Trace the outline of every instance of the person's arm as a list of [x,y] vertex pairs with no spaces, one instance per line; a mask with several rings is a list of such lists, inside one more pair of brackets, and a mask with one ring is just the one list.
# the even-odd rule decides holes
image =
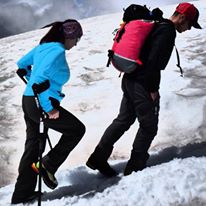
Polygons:
[[151,38],[152,38],[152,44],[150,48],[151,48],[148,55],[149,55],[145,65],[146,76],[145,81],[147,83],[148,91],[151,93],[155,93],[150,95],[153,98],[158,95],[159,86],[160,80],[160,70],[164,70],[170,58],[174,45],[174,43],[176,35],[175,29],[171,25],[167,25],[166,23],[164,24],[159,26],[153,34]]
[[26,72],[25,76],[28,81],[30,78],[31,72],[31,68],[33,64],[33,59],[36,49],[36,47],[31,50],[25,55],[17,62],[17,67],[18,65],[19,70],[25,70],[25,74]]
[[[55,49],[51,51],[40,61],[42,61],[41,66],[38,71],[39,72],[35,74],[34,82],[38,84],[39,84],[47,80],[49,80],[51,86],[53,80],[51,79],[53,75],[54,72],[58,69],[55,64],[56,61],[63,55],[65,55],[64,50],[60,49]],[[39,94],[39,98],[40,104],[44,111],[47,113],[51,112],[54,109],[49,98],[50,97],[49,92],[50,88]]]

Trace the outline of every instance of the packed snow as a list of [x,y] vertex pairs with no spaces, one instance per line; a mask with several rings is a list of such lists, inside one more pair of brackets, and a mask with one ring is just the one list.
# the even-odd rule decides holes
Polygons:
[[[112,32],[119,25],[122,15],[121,13],[90,18],[81,21],[84,29],[84,35],[76,47],[67,53],[67,57],[71,70],[71,79],[64,89],[66,95],[62,105],[77,116],[86,125],[87,131],[82,140],[58,171],[56,175],[59,182],[58,188],[52,192],[43,184],[44,195],[42,205],[66,206],[71,205],[77,206],[84,205],[99,206],[103,205],[116,206],[206,206],[206,91],[206,28],[206,6],[204,0],[194,1],[200,12],[199,22],[203,27],[202,31],[193,29],[177,36],[176,43],[181,59],[181,65],[184,70],[184,77],[180,77],[180,73],[176,65],[176,55],[174,51],[166,70],[162,72],[162,79],[160,92],[161,96],[161,105],[158,134],[153,142],[149,151],[151,156],[148,162],[148,167],[142,171],[124,177],[122,173],[131,150],[134,137],[138,128],[137,121],[115,146],[114,151],[109,161],[119,173],[118,177],[106,178],[97,172],[89,169],[84,164],[101,137],[105,129],[117,115],[122,94],[120,87],[122,78],[118,78],[119,73],[111,66],[106,69],[107,51],[111,46],[113,37]],[[0,206],[9,206],[17,174],[18,164],[23,151],[25,136],[25,128],[21,106],[21,98],[25,86],[15,74],[16,66],[16,61],[37,44],[42,36],[46,33],[48,29],[42,29],[6,38],[0,40],[0,67],[0,96],[1,100],[0,111],[0,131],[0,169],[1,173],[0,180]],[[162,7],[165,17],[169,17],[173,12],[176,5]],[[60,134],[49,130],[50,137],[53,145],[57,142]],[[26,205],[37,205],[37,201]]]

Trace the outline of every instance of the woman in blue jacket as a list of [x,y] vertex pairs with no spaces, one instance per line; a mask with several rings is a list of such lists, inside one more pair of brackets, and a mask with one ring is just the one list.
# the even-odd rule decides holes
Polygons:
[[[18,61],[19,70],[23,69],[27,71],[26,78],[28,81],[23,97],[22,104],[26,126],[26,136],[25,149],[19,165],[19,173],[12,198],[12,204],[24,203],[37,197],[37,192],[34,191],[37,183],[37,173],[32,169],[31,165],[33,165],[38,172],[38,162],[39,144],[38,140],[39,134],[40,116],[40,112],[36,104],[34,94],[32,88],[33,83],[40,84],[49,80],[49,88],[42,92],[38,95],[40,106],[47,115],[47,118],[43,119],[45,128],[50,128],[63,134],[62,135],[58,143],[42,159],[42,177],[47,186],[53,189],[58,185],[57,181],[54,175],[57,170],[84,135],[85,131],[85,125],[72,114],[60,106],[61,101],[65,95],[62,92],[62,87],[70,79],[70,72],[65,55],[65,50],[69,50],[78,43],[83,33],[81,25],[75,20],[65,20],[67,21],[54,23],[52,27],[45,36],[41,39],[40,44],[33,49]],[[32,71],[30,69],[32,65]]]

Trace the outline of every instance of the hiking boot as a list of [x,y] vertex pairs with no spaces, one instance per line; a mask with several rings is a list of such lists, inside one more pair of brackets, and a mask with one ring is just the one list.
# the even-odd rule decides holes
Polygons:
[[[39,195],[39,192],[38,191],[34,191],[32,194],[26,197],[20,198],[14,198],[16,197],[12,196],[11,204],[18,204],[22,203],[33,202],[33,201],[38,199]],[[40,194],[43,195],[43,193]]]
[[[55,174],[53,174],[47,170],[44,164],[42,162],[41,173],[42,177],[45,184],[51,189],[55,189],[58,185],[58,183],[54,175]],[[35,172],[39,174],[39,162],[35,163],[32,164],[32,168]]]
[[129,160],[125,168],[124,172],[124,176],[130,175],[132,172],[135,172],[143,170],[145,167],[146,169],[146,162],[142,160],[136,160],[135,162],[130,160]]
[[109,165],[107,161],[112,152],[113,148],[114,147],[104,148],[97,146],[94,151],[91,155],[86,163],[86,165],[90,168],[94,170],[99,170],[99,172],[108,177],[112,177],[117,175],[117,172]]
[[116,176],[117,174],[117,172],[112,168],[111,167],[106,160],[106,162],[100,162],[96,161],[96,159],[91,156],[90,157],[86,163],[87,166],[92,169],[95,170],[97,169],[99,172],[105,176],[110,177]]
[[105,176],[110,177],[116,176],[117,174],[117,173],[108,163],[108,162],[101,163],[95,162],[90,161],[92,160],[88,160],[86,163],[87,166],[92,169],[95,170],[97,169],[99,172]]

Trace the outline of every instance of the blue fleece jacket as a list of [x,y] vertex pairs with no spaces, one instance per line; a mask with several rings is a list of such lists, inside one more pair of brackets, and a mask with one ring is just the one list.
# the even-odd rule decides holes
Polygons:
[[24,92],[24,96],[35,96],[32,89],[32,85],[35,83],[39,84],[45,81],[45,80],[49,80],[51,86],[47,90],[39,94],[39,100],[42,107],[45,112],[50,112],[53,108],[49,99],[51,97],[57,99],[60,103],[64,96],[62,92],[62,86],[69,80],[70,76],[70,72],[69,67],[66,61],[65,52],[65,48],[63,44],[55,42],[50,43],[44,43],[37,46],[20,59],[17,64],[20,69],[28,69],[29,65],[33,66],[31,73],[29,70],[26,77],[28,81],[28,83]]

